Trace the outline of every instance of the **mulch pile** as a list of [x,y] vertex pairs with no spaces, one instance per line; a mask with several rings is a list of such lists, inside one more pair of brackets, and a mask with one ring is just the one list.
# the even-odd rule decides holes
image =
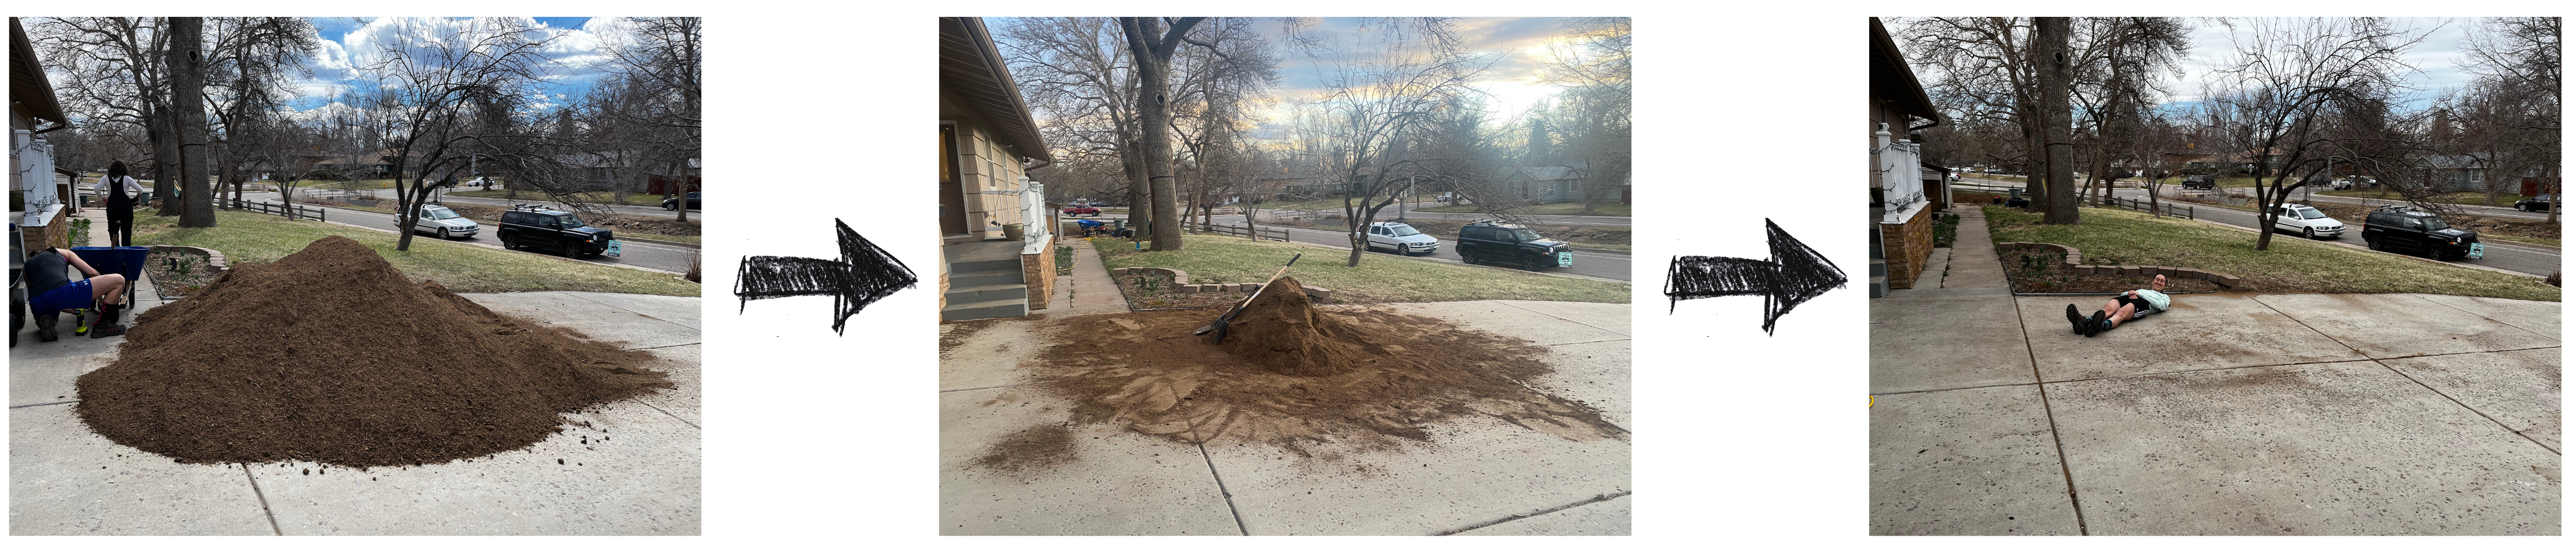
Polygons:
[[[1218,309],[1147,311],[1079,316],[1055,320],[1052,345],[1032,367],[1039,379],[1053,381],[1038,387],[1073,400],[1075,423],[1118,425],[1139,433],[1182,443],[1265,442],[1308,459],[1336,460],[1336,453],[1311,451],[1310,444],[1339,443],[1360,451],[1387,450],[1430,440],[1432,428],[1460,416],[1489,417],[1569,440],[1624,438],[1627,432],[1601,419],[1596,409],[1531,390],[1522,384],[1553,372],[1524,340],[1465,329],[1449,321],[1362,307],[1316,307],[1301,293],[1265,293],[1231,324],[1223,346],[1190,333],[1223,313]],[[1029,459],[1070,460],[1070,450],[1032,445],[1071,442],[1033,433],[994,446],[980,463],[988,467],[1046,465]],[[1298,289],[1293,278],[1274,283],[1281,291]]]
[[80,376],[78,414],[93,430],[117,443],[195,463],[310,461],[355,467],[440,463],[524,448],[562,430],[560,414],[673,386],[662,373],[640,368],[655,357],[573,337],[557,330],[499,315],[430,282],[415,286],[374,251],[353,240],[333,235],[272,263],[238,266],[193,296],[146,312],[137,319],[113,364]]

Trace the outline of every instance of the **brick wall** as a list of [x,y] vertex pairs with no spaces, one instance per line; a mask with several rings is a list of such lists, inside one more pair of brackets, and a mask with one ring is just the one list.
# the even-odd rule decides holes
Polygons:
[[1039,254],[1021,254],[1021,265],[1023,269],[1023,279],[1028,288],[1028,301],[1030,310],[1048,309],[1051,299],[1051,292],[1057,281],[1054,248],[1057,244],[1054,237],[1050,236],[1049,240]]
[[1904,224],[1881,224],[1884,240],[1887,280],[1891,289],[1910,289],[1915,281],[1921,274],[1933,248],[1933,228],[1938,212],[1928,208],[1919,211]]

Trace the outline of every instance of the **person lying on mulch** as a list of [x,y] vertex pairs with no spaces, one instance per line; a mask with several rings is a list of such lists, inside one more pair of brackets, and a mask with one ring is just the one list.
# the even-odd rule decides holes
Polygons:
[[2151,283],[2151,288],[2130,291],[2114,298],[2090,316],[2082,316],[2075,305],[2069,304],[2066,309],[2066,315],[2072,326],[2074,332],[2089,337],[2093,337],[2126,322],[2167,310],[2171,304],[2171,298],[2163,292],[2167,281],[2165,275],[2156,275]]
[[[40,252],[26,261],[26,277],[31,295],[29,299],[31,309],[36,315],[38,341],[49,342],[58,339],[54,327],[56,313],[70,313],[74,315],[75,335],[86,334],[94,338],[122,335],[126,329],[117,323],[126,280],[122,274],[101,274],[68,249],[53,248],[48,250],[51,254]],[[97,307],[101,315],[94,328],[83,324],[81,320],[92,307]],[[67,265],[78,269],[90,278],[71,282],[65,270]]]

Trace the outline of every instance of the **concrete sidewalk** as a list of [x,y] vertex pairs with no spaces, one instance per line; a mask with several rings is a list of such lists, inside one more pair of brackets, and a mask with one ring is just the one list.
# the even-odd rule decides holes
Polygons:
[[[1319,448],[1320,455],[1344,457],[1323,469],[1264,447],[1194,447],[1103,425],[1071,425],[1078,459],[1035,472],[1009,475],[971,467],[988,446],[1027,428],[1070,423],[1070,402],[1026,386],[1037,383],[1022,366],[1046,346],[1050,319],[1076,312],[1049,310],[1050,316],[943,324],[940,396],[940,532],[949,535],[1438,535],[1628,535],[1629,444],[1621,439],[1570,441],[1479,416],[1431,429],[1431,442],[1388,453]],[[1629,426],[1629,304],[1489,300],[1387,305],[1403,312],[1452,320],[1467,327],[1531,340],[1556,372],[1526,385],[1549,395],[1599,408],[1608,422]]]
[[697,535],[700,531],[698,298],[582,292],[462,294],[491,309],[658,355],[677,387],[564,417],[590,426],[572,426],[522,452],[505,453],[483,461],[397,468],[303,471],[323,467],[308,463],[251,466],[183,464],[111,442],[91,432],[73,413],[76,377],[111,362],[122,337],[95,339],[68,335],[54,343],[37,343],[25,334],[10,361],[10,532],[14,535]]
[[2070,301],[2089,314],[2108,297],[2012,297],[1981,220],[1963,220],[1960,243],[1940,288],[1903,290],[1871,305],[1871,534],[2320,535],[2428,534],[2549,535],[2560,534],[2559,303],[2419,294],[2178,294],[2172,311],[2089,339],[2073,333],[2063,314]]

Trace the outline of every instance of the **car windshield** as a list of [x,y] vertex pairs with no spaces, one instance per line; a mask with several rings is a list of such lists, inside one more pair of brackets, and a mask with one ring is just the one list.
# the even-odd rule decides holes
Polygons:
[[1519,241],[1536,241],[1545,239],[1540,234],[1533,230],[1527,229],[1518,229],[1514,231],[1515,235]]
[[2437,216],[2419,217],[2423,223],[2425,228],[2431,230],[2438,230],[2450,228],[2450,226]]
[[576,216],[572,215],[562,215],[559,218],[564,228],[577,228],[585,226],[584,222]]
[[440,220],[461,218],[451,210],[443,207],[432,207],[423,210],[423,216],[435,220]]
[[2306,219],[2319,219],[2328,218],[2328,216],[2313,208],[2299,208],[2292,211],[2297,218]]
[[1386,227],[1396,236],[1408,236],[1421,234],[1422,233],[1406,224],[1393,224]]

